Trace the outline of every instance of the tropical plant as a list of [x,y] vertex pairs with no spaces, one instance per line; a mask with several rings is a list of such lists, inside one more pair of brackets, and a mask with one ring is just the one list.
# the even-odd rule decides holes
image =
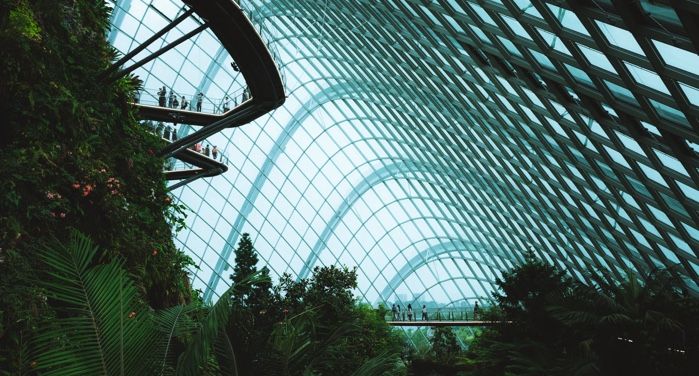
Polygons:
[[478,335],[469,349],[466,361],[475,368],[473,375],[578,375],[639,375],[643,376],[672,375],[682,376],[695,374],[698,365],[699,345],[699,301],[688,293],[682,281],[672,271],[658,270],[642,275],[628,273],[626,280],[615,282],[608,276],[590,275],[591,286],[576,282],[554,268],[534,259],[529,255],[525,263],[504,273],[498,284],[500,290],[494,294],[502,314],[501,319],[514,320],[513,324],[501,325],[485,329]]
[[430,340],[431,348],[436,361],[446,364],[452,364],[461,351],[461,349],[457,342],[456,336],[451,327],[435,327]]
[[[281,322],[276,324],[270,338],[271,352],[267,354],[269,358],[263,373],[269,376],[284,376],[328,374],[318,370],[319,366],[331,360],[333,351],[337,351],[338,344],[343,344],[348,336],[361,336],[361,328],[351,321],[341,323],[329,331],[330,334],[319,338],[317,334],[319,328],[326,325],[317,321],[318,308],[314,308],[289,317]],[[370,376],[397,375],[399,359],[397,352],[385,351],[370,357],[363,358],[362,362],[349,365],[341,374],[346,374],[352,376]]]
[[[37,255],[42,264],[40,286],[44,288],[47,300],[56,312],[56,319],[43,323],[34,340],[31,365],[35,370],[47,375],[197,375],[215,372],[237,375],[236,359],[228,335],[224,329],[232,309],[231,298],[234,287],[226,291],[212,308],[193,305],[181,305],[154,312],[143,302],[121,261],[115,260],[102,264],[96,263],[99,249],[84,235],[74,231],[67,245],[58,241],[37,248]],[[240,281],[239,285],[250,284],[254,277]]]
[[104,1],[57,0],[50,1],[0,0],[0,111],[3,117],[0,133],[0,174],[3,178],[0,193],[0,374],[20,374],[28,371],[29,343],[42,322],[50,321],[56,314],[48,304],[34,276],[40,266],[34,252],[34,245],[55,238],[67,241],[71,229],[78,229],[100,246],[99,263],[120,259],[141,299],[151,307],[159,309],[187,303],[196,298],[190,287],[186,269],[193,264],[191,259],[176,247],[172,239],[172,230],[183,226],[183,208],[168,196],[163,173],[163,160],[156,155],[164,143],[137,123],[135,110],[129,104],[141,82],[130,76],[110,83],[95,79],[114,61],[115,51],[105,38],[109,25],[110,4]]

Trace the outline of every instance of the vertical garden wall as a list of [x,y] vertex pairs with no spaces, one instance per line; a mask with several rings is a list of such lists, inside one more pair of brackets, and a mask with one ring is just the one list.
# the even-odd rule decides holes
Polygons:
[[31,365],[29,343],[36,328],[53,317],[52,301],[37,284],[37,278],[51,278],[42,274],[42,266],[34,255],[37,246],[57,241],[65,241],[75,228],[90,238],[101,248],[95,263],[103,263],[120,258],[132,276],[145,302],[156,309],[188,301],[191,297],[185,267],[190,260],[176,249],[171,239],[171,227],[181,225],[181,207],[173,205],[167,194],[162,172],[162,160],[154,155],[161,145],[159,140],[138,126],[128,102],[138,84],[137,79],[127,78],[113,82],[97,79],[113,60],[114,52],[104,38],[108,25],[109,10],[102,1],[54,0],[46,1],[0,0],[0,116],[3,120],[0,126],[0,371],[16,372]]

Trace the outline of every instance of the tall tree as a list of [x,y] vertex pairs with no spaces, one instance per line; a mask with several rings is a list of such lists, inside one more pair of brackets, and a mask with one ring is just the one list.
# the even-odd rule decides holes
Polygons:
[[[259,361],[258,356],[266,353],[267,341],[277,314],[270,312],[272,299],[272,287],[269,270],[266,266],[258,271],[257,265],[259,258],[248,233],[243,233],[235,252],[235,264],[233,273],[230,277],[235,287],[232,296],[235,311],[229,326],[229,333],[236,333],[232,340],[232,345],[239,357],[238,367],[241,375],[252,375],[256,373],[256,365]],[[257,276],[251,284],[245,285],[239,283],[248,279],[253,275]]]
[[[257,273],[257,264],[259,260],[251,239],[248,233],[243,233],[241,238],[235,251],[235,264],[233,273],[230,277],[235,285],[249,276]],[[253,286],[249,285],[234,290],[233,300],[240,305],[246,306],[249,299],[253,293]]]

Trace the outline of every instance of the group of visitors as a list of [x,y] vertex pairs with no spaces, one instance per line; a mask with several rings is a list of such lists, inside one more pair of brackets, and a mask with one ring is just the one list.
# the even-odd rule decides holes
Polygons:
[[[190,107],[190,103],[183,94],[178,101],[178,97],[175,93],[171,88],[169,95],[168,94],[167,88],[164,86],[159,89],[157,93],[158,99],[158,103],[160,107],[165,107],[178,109],[187,109]],[[202,105],[203,101],[203,93],[199,92],[196,96],[196,111],[201,112]]]
[[[213,149],[210,144],[208,144],[204,147],[202,147],[202,143],[195,143],[195,144],[190,147],[190,148],[196,152],[203,154],[208,157],[212,157],[215,161],[218,158],[219,154],[219,150],[217,146],[215,145],[214,144]],[[223,157],[221,154],[221,159],[223,159]]]
[[172,126],[168,125],[167,126],[162,122],[157,122],[155,125],[152,121],[148,121],[144,124],[149,127],[155,134],[168,140],[175,141],[178,139],[178,135],[176,125]]
[[[413,321],[413,311],[411,303],[407,305],[407,308],[401,311],[401,306],[399,305],[393,304],[392,309],[393,320],[401,320],[406,321],[406,314],[407,316],[407,321]],[[428,321],[427,310],[426,305],[423,304],[421,313],[422,313],[421,319],[424,321]],[[414,316],[417,318],[417,315]]]
[[[406,309],[401,310],[401,306],[399,303],[398,305],[394,303],[392,306],[392,319],[395,321],[406,321],[406,315],[407,317],[407,321],[413,321],[413,309],[411,304],[408,304]],[[478,320],[480,315],[480,309],[477,301],[476,300],[473,310],[473,320]],[[421,311],[421,321],[428,321],[428,311],[425,305],[423,303]],[[417,321],[417,316],[415,313],[415,317]]]

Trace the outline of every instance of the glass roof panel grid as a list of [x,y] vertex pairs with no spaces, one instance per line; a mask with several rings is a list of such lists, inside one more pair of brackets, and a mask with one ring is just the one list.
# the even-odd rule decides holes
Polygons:
[[[596,4],[612,17],[597,17],[601,10],[581,3],[567,9],[544,1],[393,1],[356,4],[339,2],[250,0],[241,4],[257,25],[264,25],[264,35],[284,74],[289,97],[284,107],[241,128],[225,131],[214,140],[235,162],[223,176],[202,180],[175,191],[176,196],[192,209],[187,229],[178,235],[178,243],[193,256],[201,269],[192,271],[195,288],[203,289],[211,300],[227,286],[234,246],[242,232],[251,232],[262,258],[276,276],[286,271],[303,277],[316,265],[342,262],[360,265],[360,294],[367,302],[420,299],[448,302],[485,296],[503,268],[522,261],[523,247],[533,247],[546,259],[581,279],[592,265],[618,276],[625,267],[640,271],[662,263],[668,266],[679,263],[684,276],[696,282],[699,195],[697,155],[691,145],[699,145],[699,58],[695,36],[679,33],[670,39],[653,24],[628,24],[625,13],[672,23],[672,8],[654,8],[644,1],[639,8],[618,9],[604,1]],[[230,59],[220,55],[215,37],[205,31],[195,43],[184,43],[165,58],[138,70],[148,92],[165,84],[182,94],[204,90],[214,101],[246,85],[230,68]],[[110,40],[123,54],[184,9],[181,2],[117,1]],[[168,40],[187,31],[184,24]]]

